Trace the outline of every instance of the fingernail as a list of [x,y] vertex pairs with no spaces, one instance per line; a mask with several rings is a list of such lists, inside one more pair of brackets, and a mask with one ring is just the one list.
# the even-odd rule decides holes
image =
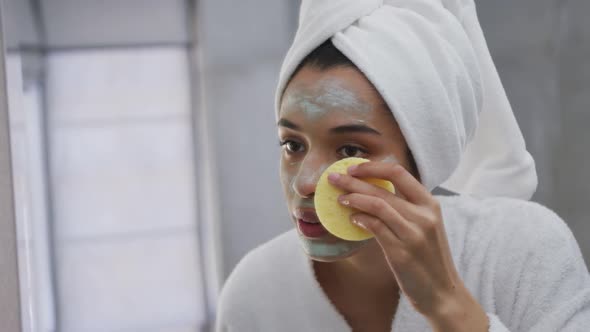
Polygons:
[[367,229],[365,225],[360,221],[355,218],[352,218],[352,222],[353,224],[366,230]]
[[340,174],[338,173],[330,173],[328,176],[328,180],[331,181],[336,181],[340,178]]
[[340,203],[343,205],[347,206],[351,203],[349,201],[344,198],[339,198]]
[[347,171],[350,174],[355,171],[357,170],[358,166],[359,165],[352,165],[354,166],[350,166]]

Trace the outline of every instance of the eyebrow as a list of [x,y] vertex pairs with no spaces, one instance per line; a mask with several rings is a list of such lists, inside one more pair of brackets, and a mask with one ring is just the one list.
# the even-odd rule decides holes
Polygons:
[[[351,124],[347,125],[343,125],[335,127],[330,129],[330,132],[335,134],[354,133],[367,133],[381,136],[380,132],[368,126],[360,124]],[[302,129],[299,126],[292,122],[286,119],[280,119],[276,125],[299,131]]]
[[276,125],[281,126],[288,128],[299,131],[300,129],[300,127],[287,119],[281,118]]
[[365,125],[356,124],[352,124],[350,125],[344,125],[336,127],[330,129],[330,132],[338,134],[345,133],[366,133],[373,134],[381,136],[381,133],[374,129],[370,127]]

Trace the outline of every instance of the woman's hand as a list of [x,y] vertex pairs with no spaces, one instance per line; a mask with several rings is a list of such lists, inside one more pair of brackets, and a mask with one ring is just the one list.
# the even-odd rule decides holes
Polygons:
[[[352,216],[352,222],[374,234],[397,281],[400,288],[410,300],[417,311],[427,317],[435,331],[487,331],[488,320],[486,314],[464,285],[453,262],[444,226],[440,204],[425,187],[400,165],[383,162],[369,162],[348,168],[348,175],[331,174],[328,179],[333,184],[348,193],[338,198],[341,204],[362,211]],[[397,190],[395,194],[356,178],[377,178],[391,181]]]

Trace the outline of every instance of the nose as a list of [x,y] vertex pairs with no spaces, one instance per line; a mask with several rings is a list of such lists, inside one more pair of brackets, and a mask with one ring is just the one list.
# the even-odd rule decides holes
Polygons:
[[313,181],[311,177],[302,176],[298,176],[296,180],[293,183],[292,188],[295,193],[302,198],[312,198],[315,191],[315,188],[317,181]]
[[318,158],[307,158],[301,165],[298,173],[292,184],[292,188],[294,192],[298,195],[303,198],[312,198],[315,192],[316,186],[319,179],[324,170],[327,168],[326,163]]

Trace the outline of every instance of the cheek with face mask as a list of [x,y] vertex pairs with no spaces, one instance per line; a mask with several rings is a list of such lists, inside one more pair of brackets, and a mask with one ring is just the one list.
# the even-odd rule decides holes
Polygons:
[[317,162],[312,166],[309,160],[294,162],[282,159],[281,164],[281,181],[291,217],[298,234],[303,250],[310,259],[327,262],[339,260],[350,256],[363,246],[369,241],[347,241],[335,237],[322,227],[315,211],[314,200],[315,187],[321,174],[330,165],[330,161]]
[[[375,239],[367,239],[360,241],[350,241],[339,238],[329,233],[319,222],[315,208],[314,201],[315,188],[322,173],[330,166],[332,161],[324,161],[313,163],[306,160],[295,162],[281,159],[281,181],[291,217],[297,231],[304,252],[313,260],[327,262],[337,261],[351,256]],[[396,163],[398,159],[392,155],[376,159],[380,161]]]

